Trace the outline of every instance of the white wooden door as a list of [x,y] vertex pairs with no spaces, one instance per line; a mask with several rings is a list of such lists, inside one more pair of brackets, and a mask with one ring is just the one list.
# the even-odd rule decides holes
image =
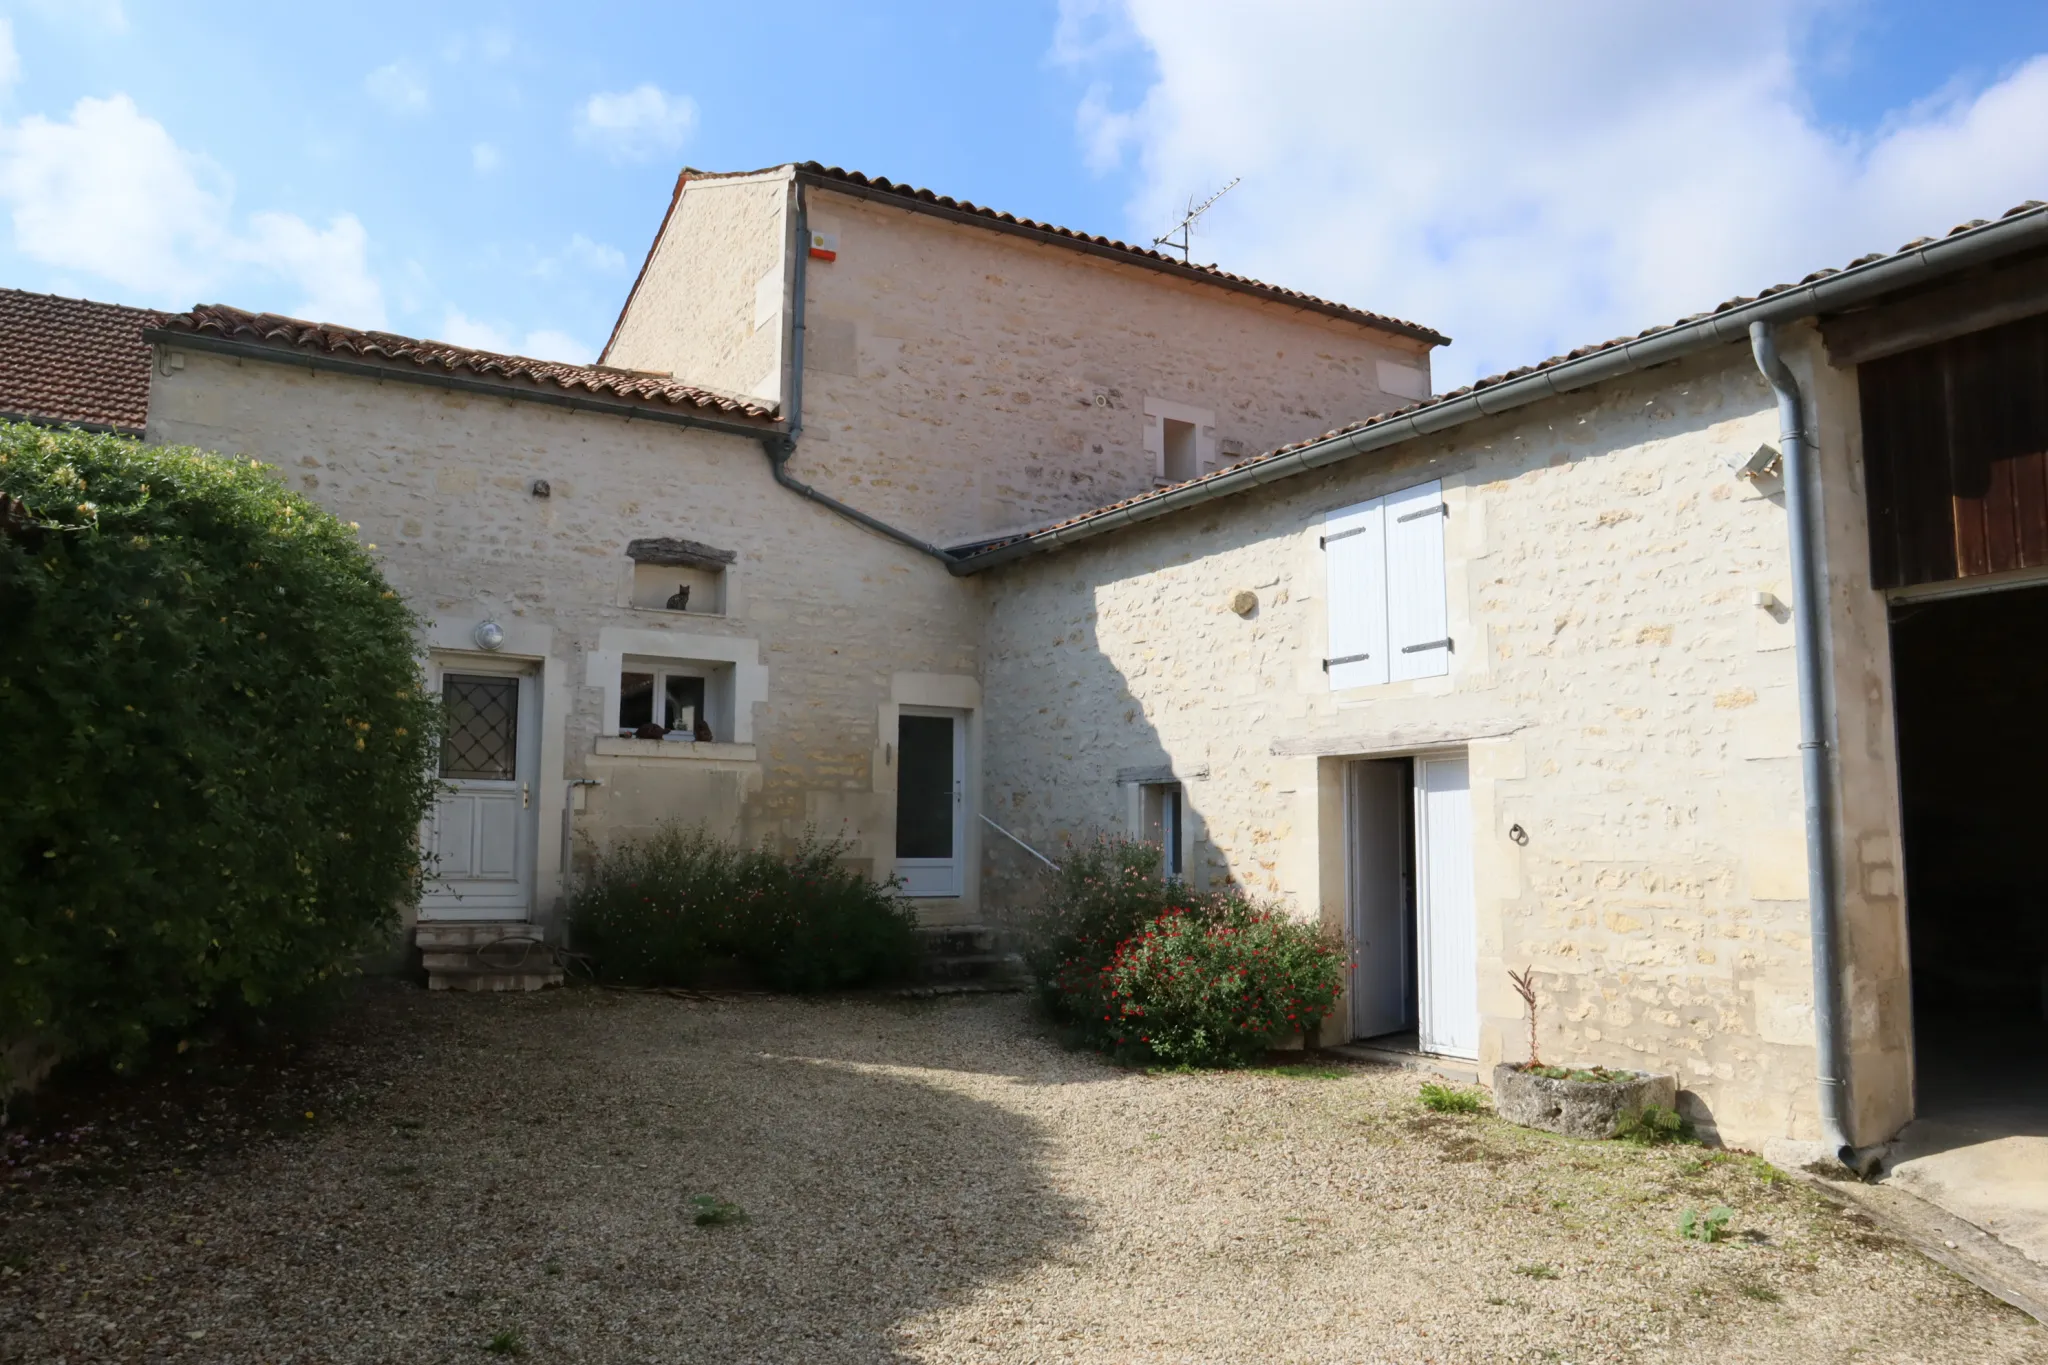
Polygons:
[[1415,765],[1415,814],[1417,843],[1419,1034],[1420,1050],[1451,1056],[1477,1058],[1478,1026],[1476,918],[1472,870],[1473,836],[1467,760],[1458,758],[1417,758]]
[[965,881],[966,755],[964,716],[960,713],[904,707],[900,713],[897,749],[897,808],[895,872],[902,880],[903,895],[921,898],[961,897]]
[[419,912],[424,919],[527,919],[532,906],[535,834],[533,790],[537,753],[537,680],[528,673],[486,665],[450,662],[441,672],[444,730],[439,773],[443,787],[421,836],[428,877]]
[[1411,1019],[1411,949],[1408,910],[1405,803],[1408,799],[1408,775],[1399,760],[1356,761],[1347,765],[1346,810],[1349,840],[1347,881],[1354,962],[1351,979],[1353,1037],[1372,1038],[1405,1030]]

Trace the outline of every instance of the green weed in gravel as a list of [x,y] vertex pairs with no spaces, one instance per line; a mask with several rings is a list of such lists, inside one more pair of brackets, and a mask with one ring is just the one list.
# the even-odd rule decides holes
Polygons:
[[699,1194],[691,1197],[689,1201],[693,1209],[693,1222],[699,1227],[708,1227],[749,1222],[748,1216],[741,1207],[710,1194]]
[[1678,1230],[1682,1238],[1711,1244],[1724,1240],[1728,1235],[1728,1226],[1734,1215],[1734,1210],[1724,1205],[1717,1205],[1703,1214],[1689,1208],[1684,1211],[1679,1221]]
[[1515,1273],[1536,1280],[1555,1280],[1559,1278],[1559,1272],[1548,1264],[1538,1262],[1515,1267]]
[[524,1354],[524,1344],[520,1334],[516,1329],[504,1329],[493,1334],[484,1344],[483,1349],[491,1354],[514,1356]]
[[1485,1099],[1480,1093],[1426,1081],[1420,1086],[1419,1099],[1424,1107],[1436,1113],[1475,1114],[1485,1110]]

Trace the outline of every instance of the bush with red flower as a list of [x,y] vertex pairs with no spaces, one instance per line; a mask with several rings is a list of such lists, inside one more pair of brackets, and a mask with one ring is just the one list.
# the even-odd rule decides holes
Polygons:
[[1031,923],[1029,960],[1043,1004],[1075,1042],[1131,1060],[1193,1066],[1242,1066],[1295,1035],[1312,1036],[1341,993],[1348,958],[1343,940],[1326,929],[1293,919],[1280,910],[1252,903],[1235,890],[1204,892],[1162,875],[1159,847],[1129,840],[1101,839],[1071,852]]

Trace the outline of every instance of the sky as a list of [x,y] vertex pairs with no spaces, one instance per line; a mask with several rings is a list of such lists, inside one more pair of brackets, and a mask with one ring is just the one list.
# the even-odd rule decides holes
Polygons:
[[814,158],[1081,230],[1147,243],[1196,199],[1239,177],[1194,236],[1195,260],[1433,326],[1456,339],[1434,364],[1439,389],[1684,314],[2034,198],[2048,200],[2048,1],[1910,4],[1895,0],[1568,0],[1545,6],[1474,0],[1381,4],[1368,0],[1014,0],[1010,3],[526,4],[175,5],[134,0],[0,0],[0,285],[164,308],[216,302],[556,359],[590,361],[605,341],[683,165],[730,171]]

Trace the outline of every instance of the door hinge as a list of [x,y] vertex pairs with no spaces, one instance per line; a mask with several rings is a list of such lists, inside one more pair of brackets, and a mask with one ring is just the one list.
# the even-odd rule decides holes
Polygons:
[[1442,648],[1450,652],[1454,652],[1453,639],[1447,638],[1403,647],[1401,651],[1405,654],[1425,651],[1438,648]]
[[522,809],[527,809],[531,807],[530,790],[530,784],[526,783],[522,783],[521,787],[522,805]]
[[1319,548],[1326,549],[1329,543],[1349,537],[1366,533],[1371,528],[1367,526],[1358,526],[1332,534],[1319,537]]
[[1440,515],[1447,517],[1449,513],[1448,504],[1440,503],[1433,507],[1422,509],[1400,515],[1395,519],[1397,523],[1410,521],[1427,517]]
[[1333,665],[1338,665],[1366,660],[1370,658],[1370,654],[1364,653],[1322,659],[1322,670],[1327,673]]

